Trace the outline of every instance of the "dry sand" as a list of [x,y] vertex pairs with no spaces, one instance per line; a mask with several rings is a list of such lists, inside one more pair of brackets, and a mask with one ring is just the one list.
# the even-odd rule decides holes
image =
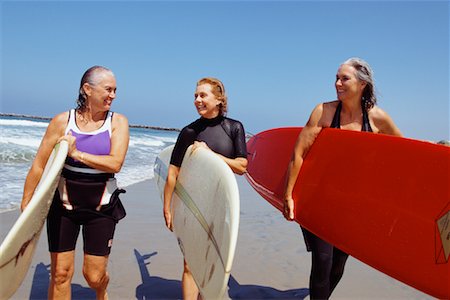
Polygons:
[[[263,199],[249,186],[244,178],[238,177],[241,199],[241,214],[239,235],[234,264],[229,285],[229,297],[234,299],[303,299],[308,296],[308,282],[310,267],[310,253],[306,252],[300,228],[296,223],[287,222],[276,209]],[[162,206],[154,181],[150,180],[126,188],[128,192],[121,197],[127,211],[127,217],[118,223],[108,269],[111,277],[108,292],[111,299],[181,299],[181,288],[182,256],[174,236],[165,226],[162,214]],[[392,278],[350,257],[343,278],[333,294],[331,299],[431,299],[431,297]],[[12,299],[47,299],[50,260],[47,250],[46,234],[44,229],[32,265],[23,283]],[[73,299],[95,299],[95,294],[88,287],[81,273],[82,259],[82,242],[80,237],[77,246],[75,273],[72,283],[72,291]],[[19,214],[18,210],[0,214],[0,236],[2,240]]]

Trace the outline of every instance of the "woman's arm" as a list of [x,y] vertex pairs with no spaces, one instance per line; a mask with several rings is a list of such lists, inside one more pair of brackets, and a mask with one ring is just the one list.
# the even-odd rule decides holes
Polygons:
[[[228,158],[218,153],[214,152],[217,155],[231,168],[233,172],[239,175],[243,175],[246,171],[247,166],[248,162],[246,158],[240,157],[234,158]],[[212,151],[205,142],[203,142],[195,141],[192,147],[192,152],[196,150],[195,149],[199,148],[203,148],[208,149]]]
[[166,227],[172,231],[171,201],[172,197],[175,187],[178,175],[179,175],[180,168],[174,165],[170,164],[168,170],[168,174],[165,185],[164,190],[164,197],[163,214],[165,219]]
[[323,106],[321,103],[313,111],[307,123],[302,130],[297,139],[291,159],[286,174],[286,183],[284,193],[284,214],[286,219],[291,221],[294,220],[294,203],[292,195],[294,187],[298,177],[303,161],[303,160],[317,136],[323,128],[319,122],[322,118]]
[[217,154],[221,159],[225,161],[235,174],[242,175],[246,172],[247,167],[248,163],[247,159],[242,157],[238,157],[234,159],[228,158],[220,154]]
[[25,181],[21,205],[22,212],[26,207],[31,199],[42,175],[46,164],[51,153],[59,138],[64,134],[64,130],[67,124],[68,118],[68,112],[64,112],[54,117],[51,121],[42,140],[27,176]]

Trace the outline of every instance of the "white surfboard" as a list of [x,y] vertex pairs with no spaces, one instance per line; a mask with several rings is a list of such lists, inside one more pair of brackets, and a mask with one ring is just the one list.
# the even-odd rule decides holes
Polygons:
[[[234,256],[237,241],[239,222],[240,205],[238,188],[235,176],[227,164],[214,153],[206,149],[200,148],[191,153],[192,145],[187,151],[183,160],[173,196],[172,203],[173,229],[186,261],[190,268],[194,278],[204,299],[220,299],[224,297],[226,290]],[[162,199],[171,154],[174,146],[170,146],[162,151],[155,161],[155,177]]]
[[68,145],[65,140],[55,146],[49,158],[40,181],[28,205],[24,211],[19,217],[0,246],[0,298],[1,300],[10,298],[15,292],[22,282],[28,271],[45,221],[59,180],[60,174],[68,152]]

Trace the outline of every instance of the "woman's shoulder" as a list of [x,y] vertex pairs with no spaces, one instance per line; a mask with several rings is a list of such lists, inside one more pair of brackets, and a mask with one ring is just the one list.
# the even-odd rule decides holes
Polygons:
[[400,130],[389,115],[389,114],[379,107],[378,106],[374,106],[369,110],[368,114],[369,118],[372,122],[375,128],[372,129],[376,130],[375,129],[380,133],[389,134],[391,135],[402,136],[402,134]]
[[122,114],[116,112],[112,112],[112,117],[113,115],[112,119],[113,121],[115,120],[119,122],[120,122],[124,123],[122,122],[128,123],[128,120],[126,116]]
[[113,112],[112,114],[111,125],[113,130],[118,129],[128,129],[129,127],[129,125],[127,117],[124,115],[119,113]]
[[225,130],[228,135],[234,138],[242,136],[245,136],[245,132],[243,124],[240,121],[226,117],[224,117],[222,124],[223,129]]
[[232,126],[244,126],[241,124],[243,123],[238,120],[227,117],[224,117],[224,122],[227,123]]
[[53,117],[50,122],[47,128],[47,133],[52,134],[58,135],[59,136],[64,135],[64,131],[68,123],[69,119],[69,111],[68,111],[57,114]]
[[332,120],[335,112],[339,103],[339,100],[334,100],[336,101],[322,102],[316,105],[311,114],[310,118],[308,122],[310,125],[313,124],[320,127],[328,127]]
[[336,109],[340,101],[338,100],[332,100],[334,101],[323,102],[317,103],[313,110],[313,113],[318,113],[322,114],[324,112],[333,111],[333,113]]
[[368,111],[369,118],[373,120],[375,122],[382,122],[386,120],[389,117],[387,113],[382,109],[379,106],[375,105]]
[[180,132],[180,135],[190,134],[194,134],[194,133],[198,132],[201,124],[201,119],[199,118],[190,123],[182,128]]
[[328,110],[334,110],[332,111],[336,110],[336,109],[340,102],[339,100],[332,100],[334,101],[330,101],[321,103],[322,106],[325,111],[326,108],[326,110],[330,109]]
[[56,125],[57,126],[62,125],[66,126],[69,120],[69,112],[71,111],[64,111],[66,112],[62,112],[54,116],[51,120],[50,124],[54,126]]
[[181,131],[192,130],[193,130],[201,125],[201,118],[198,118],[187,125],[183,127]]

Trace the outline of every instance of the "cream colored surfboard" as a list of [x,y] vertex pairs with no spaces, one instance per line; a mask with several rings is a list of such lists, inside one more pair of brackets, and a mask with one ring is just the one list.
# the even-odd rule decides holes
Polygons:
[[[238,234],[240,205],[238,188],[235,176],[226,163],[210,150],[200,148],[192,152],[190,146],[186,153],[181,167],[172,201],[173,228],[182,252],[204,299],[220,299],[224,297],[226,290],[234,256]],[[167,176],[167,171],[173,147],[172,145],[161,152],[155,163],[155,177],[162,199],[164,187]]]
[[1,300],[10,298],[15,292],[22,282],[28,271],[45,221],[59,180],[60,174],[66,158],[68,150],[68,145],[66,141],[63,141],[56,145],[46,165],[44,172],[31,200],[24,211],[19,217],[0,246],[0,298]]

